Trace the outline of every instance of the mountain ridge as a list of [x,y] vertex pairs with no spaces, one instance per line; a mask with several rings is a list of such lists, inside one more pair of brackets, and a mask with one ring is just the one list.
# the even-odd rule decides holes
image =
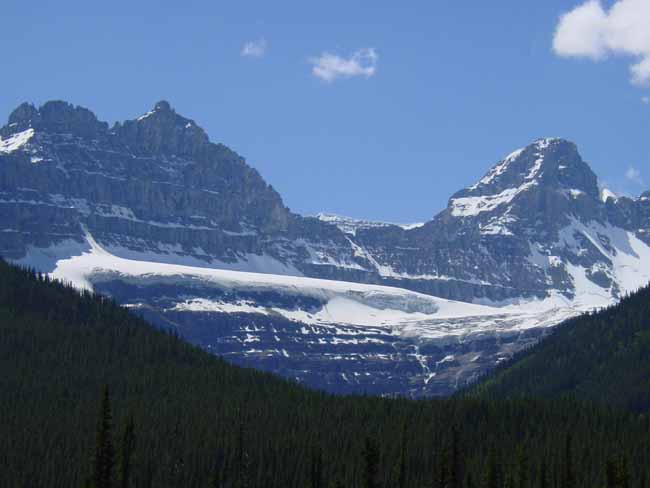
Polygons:
[[[193,120],[179,115],[164,100],[140,117],[108,126],[86,109],[61,102],[48,102],[39,108],[24,103],[16,109],[0,132],[0,255],[65,279],[72,277],[135,308],[163,327],[172,323],[195,342],[238,361],[268,369],[335,391],[363,388],[385,394],[447,394],[546,334],[548,327],[569,316],[611,303],[650,280],[650,197],[601,199],[597,178],[571,142],[559,138],[540,139],[504,158],[475,184],[451,195],[448,207],[423,224],[409,227],[337,217],[304,217],[289,210],[278,193],[242,157],[222,144],[214,144]],[[419,293],[465,305],[469,315],[451,317],[412,310],[404,314],[403,305]],[[379,302],[353,291],[353,283],[387,287],[402,290]],[[204,269],[254,273],[236,278],[238,293],[223,278],[206,278]],[[307,279],[344,283],[345,293],[332,296],[329,285],[315,285]],[[273,276],[302,277],[278,292]],[[471,304],[488,307],[490,320],[470,315]],[[188,267],[170,279],[157,264]],[[517,314],[526,309],[533,312],[522,327],[512,327]],[[366,381],[354,380],[344,372],[354,360],[360,363],[355,372]],[[369,328],[368,317],[385,317],[388,310],[390,318],[379,322],[379,329]],[[128,260],[120,274],[110,273],[111,265]],[[252,291],[241,292],[244,280],[253,280]],[[214,325],[233,320],[228,331]]]
[[[139,220],[168,222],[171,216],[192,212],[206,200],[211,209],[205,209],[213,219],[216,211],[226,215],[216,223],[230,235],[262,232],[263,238],[230,241],[226,236],[211,237],[221,241],[191,255],[209,262],[209,256],[218,255],[220,261],[233,262],[242,251],[265,254],[307,276],[399,285],[417,291],[464,301],[487,299],[498,302],[521,296],[541,297],[549,293],[545,277],[538,276],[534,283],[507,283],[508,275],[476,277],[468,276],[467,265],[455,270],[442,255],[433,261],[425,254],[403,253],[394,260],[392,248],[369,252],[377,239],[401,248],[422,248],[428,254],[460,234],[462,243],[473,241],[473,246],[480,246],[480,240],[512,234],[511,226],[529,214],[555,228],[559,222],[569,225],[566,216],[574,212],[585,215],[588,219],[611,220],[631,230],[640,222],[630,223],[631,219],[640,220],[638,208],[644,200],[617,199],[606,208],[599,200],[596,176],[581,159],[574,144],[559,138],[542,139],[508,156],[477,183],[454,194],[447,208],[423,224],[400,230],[387,225],[353,224],[362,231],[351,243],[346,234],[289,211],[278,194],[239,156],[221,144],[213,144],[194,121],[176,114],[167,102],[162,101],[141,117],[109,127],[86,109],[61,102],[48,102],[39,109],[24,103],[10,115],[10,124],[1,130],[5,140],[10,132],[32,125],[29,130],[68,130],[90,120],[93,130],[71,130],[87,138],[100,133],[109,138],[117,138],[138,164],[142,164],[137,155],[161,156],[165,161],[133,176],[152,179],[156,173],[167,172],[167,185],[177,182],[196,188],[192,194],[153,189],[164,198],[147,202],[125,202],[127,211],[145,214]],[[538,162],[540,151],[549,151],[556,171],[541,171],[543,179],[511,170]],[[226,191],[222,179],[225,173],[235,192],[211,200],[204,192]],[[174,224],[196,227],[203,223],[190,214]],[[520,213],[502,210],[512,202],[524,202]],[[649,241],[647,215],[643,215],[642,239]],[[531,269],[517,269],[506,272],[524,277]],[[179,235],[162,241],[166,246],[178,244]],[[552,151],[558,152],[570,164],[562,166]],[[561,290],[571,285],[566,280],[554,284]],[[252,230],[241,224],[255,216]],[[305,245],[285,247],[286,239]],[[133,173],[134,164],[119,169]],[[150,193],[152,189],[138,188],[137,193]],[[492,268],[509,265],[503,259]],[[44,156],[34,155],[31,159],[43,162]],[[195,161],[188,167],[184,167],[183,159]],[[185,209],[179,207],[179,200],[188,202]],[[241,208],[231,208],[234,202],[242,203]],[[529,233],[534,220],[523,230]],[[449,286],[450,279],[458,290]]]

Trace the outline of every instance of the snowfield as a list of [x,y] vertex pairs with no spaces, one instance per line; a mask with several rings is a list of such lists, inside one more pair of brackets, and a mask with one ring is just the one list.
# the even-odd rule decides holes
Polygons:
[[[178,296],[170,311],[247,313],[282,317],[299,324],[382,328],[386,333],[409,338],[450,341],[490,334],[513,334],[527,329],[552,326],[572,316],[610,303],[606,293],[597,293],[597,286],[585,278],[583,269],[569,267],[581,292],[572,300],[558,294],[545,300],[512,301],[506,304],[478,304],[448,300],[399,288],[294,276],[218,269],[161,262],[170,256],[129,253],[129,258],[119,256],[101,246],[87,231],[84,242],[68,241],[47,249],[32,248],[26,257],[16,263],[47,271],[51,277],[68,282],[79,288],[92,290],[95,284],[114,280],[137,285],[165,285],[199,287],[205,290],[215,289],[215,296],[224,296],[219,291],[229,290],[278,293],[284,296],[305,297],[317,300],[323,306],[318,310],[293,308],[266,307],[249,300],[231,301],[215,298]],[[643,283],[632,261],[619,253],[622,274],[629,268],[635,283]],[[637,248],[642,241],[633,242],[633,248],[645,253],[643,259],[650,259],[650,250]],[[571,245],[571,232],[566,231],[566,245]]]

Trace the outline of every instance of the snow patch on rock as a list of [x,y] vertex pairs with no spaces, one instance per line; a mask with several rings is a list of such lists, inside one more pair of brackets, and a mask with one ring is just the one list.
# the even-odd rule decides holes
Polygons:
[[29,142],[29,141],[34,135],[34,130],[35,129],[31,128],[24,131],[16,133],[12,135],[5,139],[0,137],[0,153],[8,154],[16,151]]
[[423,226],[425,222],[404,224],[360,219],[328,213],[320,213],[315,216],[320,220],[335,225],[344,233],[352,235],[356,235],[357,230],[371,228],[383,228],[393,226],[399,227],[405,230],[409,230]]

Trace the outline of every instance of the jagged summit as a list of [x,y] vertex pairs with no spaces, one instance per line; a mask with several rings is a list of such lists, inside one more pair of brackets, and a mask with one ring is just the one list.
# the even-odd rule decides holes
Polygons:
[[479,182],[463,191],[468,194],[489,194],[509,188],[520,186],[527,182],[534,182],[559,185],[579,189],[588,193],[593,196],[598,196],[597,178],[589,166],[582,159],[575,144],[570,141],[559,138],[545,138],[537,140],[528,146],[514,151],[492,168],[488,172]]
[[165,100],[162,100],[155,104],[154,111],[167,112],[173,111],[173,110],[169,102]]
[[179,115],[178,115],[169,102],[165,100],[160,100],[162,101],[157,102],[152,109],[134,120],[139,121],[139,122],[151,117],[155,117],[172,118],[172,119],[177,118],[184,121],[191,121]]
[[163,154],[180,156],[201,157],[205,156],[210,142],[206,132],[192,120],[177,114],[167,101],[162,100],[155,104],[153,109],[134,120],[128,120],[120,124],[116,124],[112,130],[123,143],[135,149],[137,153],[148,154]]
[[10,114],[7,126],[1,129],[0,134],[4,137],[11,134],[31,129],[38,131],[54,133],[67,133],[86,138],[95,138],[108,132],[108,123],[99,121],[93,112],[83,107],[73,105],[64,101],[56,100],[47,102],[37,109],[33,104],[23,103]]
[[[9,117],[8,124],[0,130],[0,136],[4,138],[31,129],[37,132],[53,134],[67,134],[88,139],[106,138],[117,144],[129,146],[135,153],[145,155],[161,154],[205,158],[209,150],[210,141],[205,131],[192,120],[176,113],[168,101],[163,100],[156,103],[152,110],[135,119],[116,123],[110,130],[107,122],[99,121],[95,114],[87,108],[76,106],[64,101],[55,100],[47,102],[38,108],[29,103],[23,103],[13,111]],[[220,146],[219,151],[223,152],[226,147]]]
[[[449,201],[448,212],[455,217],[475,217],[485,214],[513,212],[513,204],[520,203],[524,205],[523,212],[533,216],[539,212],[548,214],[548,210],[553,208],[571,210],[571,202],[586,197],[595,200],[599,199],[598,179],[587,163],[583,161],[575,144],[564,139],[556,138],[539,139],[526,147],[514,151],[492,168],[479,182],[453,195]],[[551,201],[556,197],[568,201],[567,205]]]
[[20,125],[25,124],[29,124],[32,120],[38,118],[39,112],[33,104],[27,102],[23,102],[9,115],[8,124],[10,126]]
[[[192,120],[176,113],[167,101],[159,101],[151,111],[135,119],[117,123],[111,128],[88,109],[60,101],[49,101],[38,108],[28,103],[23,103],[11,113],[8,124],[0,130],[0,155],[11,159],[16,176],[7,184],[10,192],[20,191],[27,192],[21,199],[29,199],[32,191],[38,192],[40,198],[71,207],[76,203],[83,202],[77,212],[85,218],[96,219],[119,214],[139,223],[141,235],[151,231],[142,229],[148,225],[169,225],[197,227],[204,229],[224,229],[235,232],[258,226],[266,230],[286,228],[289,214],[280,197],[243,158],[222,144],[211,143],[205,131]],[[76,223],[60,235],[74,235],[80,231]],[[220,244],[219,239],[210,238],[201,250]]]

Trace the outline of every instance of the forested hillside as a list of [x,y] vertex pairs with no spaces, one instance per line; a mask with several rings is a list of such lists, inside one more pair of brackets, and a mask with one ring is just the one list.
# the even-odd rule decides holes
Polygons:
[[650,422],[647,417],[604,409],[573,401],[462,399],[418,401],[364,397],[335,397],[307,390],[270,375],[234,367],[156,328],[102,297],[78,293],[71,288],[1,262],[0,269],[0,481],[1,487],[313,487],[558,487],[643,486],[650,469]]
[[485,398],[519,397],[530,396],[546,398],[571,395],[581,399],[605,403],[642,412],[650,412],[650,286],[621,300],[619,304],[600,311],[569,320],[557,327],[551,336],[534,347],[516,357],[472,390]]

